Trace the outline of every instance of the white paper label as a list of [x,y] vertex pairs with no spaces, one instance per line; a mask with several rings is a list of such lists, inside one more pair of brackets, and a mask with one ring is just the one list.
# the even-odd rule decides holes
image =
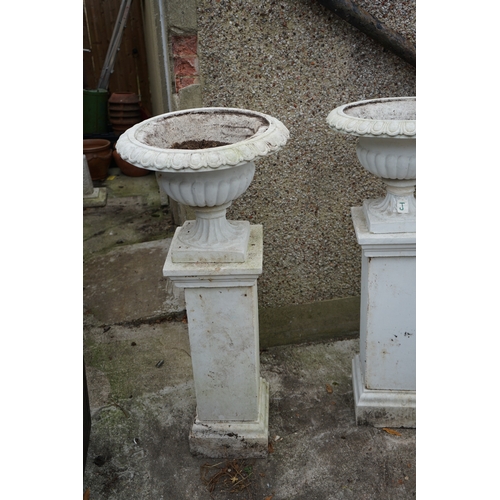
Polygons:
[[404,198],[397,198],[396,205],[396,209],[397,213],[409,213],[408,199]]

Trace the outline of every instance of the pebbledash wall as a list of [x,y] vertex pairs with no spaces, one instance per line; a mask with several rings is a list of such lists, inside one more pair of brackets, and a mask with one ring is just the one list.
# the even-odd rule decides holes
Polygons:
[[[356,240],[350,214],[351,206],[361,206],[363,199],[381,197],[384,192],[381,182],[364,170],[357,161],[354,138],[335,134],[327,126],[326,117],[331,110],[342,104],[371,98],[416,95],[416,76],[414,68],[314,0],[168,0],[145,0],[145,18],[154,114],[186,108],[217,106],[244,108],[267,113],[281,120],[290,131],[291,137],[285,148],[276,155],[258,162],[254,179],[249,190],[228,209],[228,218],[246,220],[264,227],[264,271],[258,282],[261,346],[308,341],[358,334],[361,252]],[[356,4],[414,43],[416,9],[414,0],[356,0]],[[190,216],[189,210],[173,205],[178,224]]]

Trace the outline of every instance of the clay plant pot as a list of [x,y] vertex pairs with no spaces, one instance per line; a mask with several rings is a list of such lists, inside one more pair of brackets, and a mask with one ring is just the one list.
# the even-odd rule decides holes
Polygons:
[[151,173],[151,171],[146,169],[137,167],[126,161],[122,159],[118,152],[115,149],[113,152],[113,158],[115,163],[119,168],[122,173],[127,176],[134,177],[138,177],[147,175]]
[[120,134],[134,125],[142,121],[142,117],[140,105],[140,100],[137,94],[130,92],[115,92],[110,97],[108,101],[108,115],[114,132]]
[[108,175],[108,170],[111,162],[112,154],[111,145],[110,141],[103,139],[83,139],[83,152],[87,159],[89,170],[92,180],[105,180]]

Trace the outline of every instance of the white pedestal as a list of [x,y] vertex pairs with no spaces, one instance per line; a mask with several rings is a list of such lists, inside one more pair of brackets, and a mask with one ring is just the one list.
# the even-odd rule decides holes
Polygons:
[[91,194],[83,196],[83,208],[87,208],[100,207],[106,206],[107,200],[107,192],[106,188],[94,188]]
[[88,163],[85,155],[83,155],[83,208],[100,207],[105,206],[107,201],[107,193],[106,188],[94,188],[88,166]]
[[[261,458],[267,456],[268,444],[268,406],[269,392],[268,385],[260,376],[257,281],[262,271],[262,225],[251,226],[246,262],[240,263],[173,263],[170,250],[163,269],[164,276],[168,276],[175,285],[185,289],[186,304],[197,407],[197,415],[189,437],[191,453],[216,458]],[[171,249],[175,247],[180,228],[178,228],[172,242]]]
[[[172,246],[172,261],[175,263],[188,263],[219,262],[226,263],[230,262],[239,263],[245,262],[247,255],[250,230],[250,225],[248,221],[226,221],[225,218],[221,221],[225,226],[225,232],[219,230],[215,224],[210,229],[203,224],[203,219],[200,218],[196,221],[186,221],[180,229],[175,242],[175,246]],[[205,248],[191,244],[188,239],[191,233],[198,233],[198,235],[212,235],[204,243]],[[202,211],[195,209],[195,213]],[[184,239],[187,235],[188,242]],[[231,238],[234,234],[235,238]]]
[[360,319],[360,354],[353,361],[353,377],[356,418],[357,424],[369,424],[378,427],[416,427],[416,233],[402,233],[374,234],[369,232],[362,206],[351,209],[357,240],[362,248],[361,302]]

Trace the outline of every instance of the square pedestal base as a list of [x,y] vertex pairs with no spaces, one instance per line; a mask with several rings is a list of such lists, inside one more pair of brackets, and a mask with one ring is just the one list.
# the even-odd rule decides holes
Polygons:
[[101,207],[105,206],[107,202],[107,192],[106,188],[94,188],[92,194],[86,195],[83,196],[83,208]]
[[246,421],[228,421],[224,422],[202,421],[196,419],[189,437],[190,450],[193,455],[214,458],[265,458],[268,453],[268,425],[269,403],[269,385],[264,379],[260,378],[259,413],[259,418],[256,422]]
[[365,200],[363,203],[363,212],[367,222],[368,231],[375,234],[398,233],[416,233],[416,217],[414,213],[388,213],[386,212],[380,213],[372,207],[379,205],[382,200]]
[[183,235],[187,235],[194,230],[196,221],[186,221],[180,229],[175,234],[171,244],[171,258],[172,262],[177,263],[240,263],[246,262],[250,232],[250,223],[247,221],[226,221],[239,232],[240,236],[228,242],[214,240],[210,243],[209,248],[200,248],[183,243],[181,239]]
[[395,427],[416,428],[416,391],[410,391],[384,390],[383,389],[371,390],[366,388],[360,362],[359,354],[353,359],[352,368],[356,423],[359,425],[371,425],[375,427]]

